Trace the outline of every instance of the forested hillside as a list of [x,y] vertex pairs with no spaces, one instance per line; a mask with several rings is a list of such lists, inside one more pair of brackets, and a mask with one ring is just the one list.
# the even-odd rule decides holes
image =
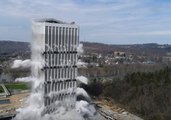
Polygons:
[[116,79],[111,80],[113,81],[106,81],[102,82],[95,79],[90,82],[88,86],[83,85],[82,87],[83,87],[93,96],[100,96],[112,98],[115,101],[125,106],[125,108],[132,112],[133,112],[141,116],[146,120],[171,120],[171,68],[167,67],[163,69],[158,71],[152,72],[136,72],[131,74],[127,74],[122,80]]

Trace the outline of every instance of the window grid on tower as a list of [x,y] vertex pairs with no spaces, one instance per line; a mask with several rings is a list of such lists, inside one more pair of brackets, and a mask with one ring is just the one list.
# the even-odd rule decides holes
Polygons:
[[[76,87],[77,67],[76,67],[77,57],[78,59],[77,54],[78,34],[79,34],[78,27],[72,27],[72,25],[66,26],[68,25],[59,25],[55,23],[51,24],[45,24],[45,29],[44,27],[45,33],[45,38],[44,45],[45,43],[44,52],[42,52],[42,55],[44,55],[45,65],[43,70],[41,71],[44,71],[44,76],[45,82],[44,86],[45,100],[44,102],[45,106],[55,102],[58,99],[62,101],[65,99],[76,99],[72,96],[76,95],[74,90]],[[48,97],[48,96],[52,91],[56,94],[52,94],[52,98]],[[67,89],[73,89],[73,91],[67,92]]]

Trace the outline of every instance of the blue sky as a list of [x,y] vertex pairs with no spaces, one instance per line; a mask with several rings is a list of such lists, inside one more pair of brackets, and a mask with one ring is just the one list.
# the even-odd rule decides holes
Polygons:
[[148,43],[171,44],[171,0],[0,0],[0,40],[7,40],[24,41],[31,42],[31,20],[35,18],[42,18],[47,17],[54,18],[65,21],[69,22],[74,21],[80,26],[80,40],[83,41],[98,42],[110,44],[127,44]]

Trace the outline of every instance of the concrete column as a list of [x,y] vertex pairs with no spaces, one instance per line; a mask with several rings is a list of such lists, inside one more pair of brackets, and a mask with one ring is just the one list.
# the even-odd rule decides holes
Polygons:
[[58,81],[58,68],[56,68],[56,81]]
[[53,45],[54,49],[52,50],[56,51],[56,27],[54,27],[54,34],[53,32],[54,40],[54,44]]
[[71,35],[71,28],[69,28],[69,44],[68,42],[69,51],[71,51],[71,45],[70,47],[71,43],[71,38],[72,40]]
[[49,88],[48,84],[49,83],[45,83],[47,93],[50,91],[48,91],[49,89],[48,86]]
[[61,45],[61,53],[63,50],[64,45],[63,47],[64,39],[64,27],[63,26],[61,32],[62,32]]
[[62,68],[60,68],[60,80],[62,80]]
[[77,34],[78,36],[77,31],[79,29],[75,28],[75,46],[74,51],[76,51],[77,47]]
[[57,49],[59,52],[59,27],[57,27]]
[[70,77],[72,80],[73,76],[73,71],[71,66],[71,75]]
[[69,79],[68,75],[69,73],[69,67],[67,67],[67,71],[66,78]]
[[69,65],[68,70],[69,70],[68,73],[68,78],[70,78],[71,74],[71,69],[70,71],[71,67]]
[[65,72],[65,68],[63,68],[63,78],[65,81],[65,74],[66,76]]
[[48,87],[49,91],[48,89],[49,92],[48,93],[52,92],[51,91],[51,83],[48,83]]
[[56,79],[58,82],[59,78],[59,68],[56,68]]
[[58,68],[58,76],[59,74],[58,78],[60,81],[61,69],[62,68]]
[[64,33],[64,42],[63,40],[64,43],[63,45],[65,53],[66,51],[66,43],[67,39],[66,41],[67,36],[66,38],[67,32],[66,34],[67,30],[66,32],[66,28],[65,26]]
[[56,27],[54,25],[54,35],[53,33],[54,39],[54,41],[53,48],[54,46],[53,50],[55,53],[56,49]]
[[77,76],[77,72],[78,72],[76,67],[75,70],[75,79]]
[[66,51],[68,51],[68,38],[69,36],[68,35],[69,31],[67,27],[66,29]]
[[51,43],[50,48],[51,46],[51,51],[53,51],[53,25],[51,28]]
[[54,81],[50,84],[52,84],[51,87],[52,87],[51,92],[54,92]]
[[59,37],[58,41],[59,39],[59,45],[58,43],[59,47],[59,53],[61,50],[61,27],[59,27]]
[[75,28],[73,28],[73,41],[72,39],[73,42],[72,47],[72,51],[76,50],[75,49]]
[[72,33],[71,46],[71,50],[73,53],[73,45],[74,35],[74,31],[72,27]]
[[46,75],[47,73],[46,81],[48,81],[49,77],[49,70],[50,69],[46,68]]
[[49,39],[50,27],[48,25],[48,31],[47,36],[48,40],[47,41],[47,51],[49,51]]

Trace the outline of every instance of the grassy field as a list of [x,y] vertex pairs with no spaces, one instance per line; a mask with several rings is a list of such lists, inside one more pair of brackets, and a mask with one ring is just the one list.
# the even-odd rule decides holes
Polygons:
[[0,87],[0,93],[3,93],[4,91],[1,85]]
[[12,90],[16,89],[21,90],[26,90],[30,89],[30,88],[27,83],[7,83],[4,85],[8,88],[6,89]]

